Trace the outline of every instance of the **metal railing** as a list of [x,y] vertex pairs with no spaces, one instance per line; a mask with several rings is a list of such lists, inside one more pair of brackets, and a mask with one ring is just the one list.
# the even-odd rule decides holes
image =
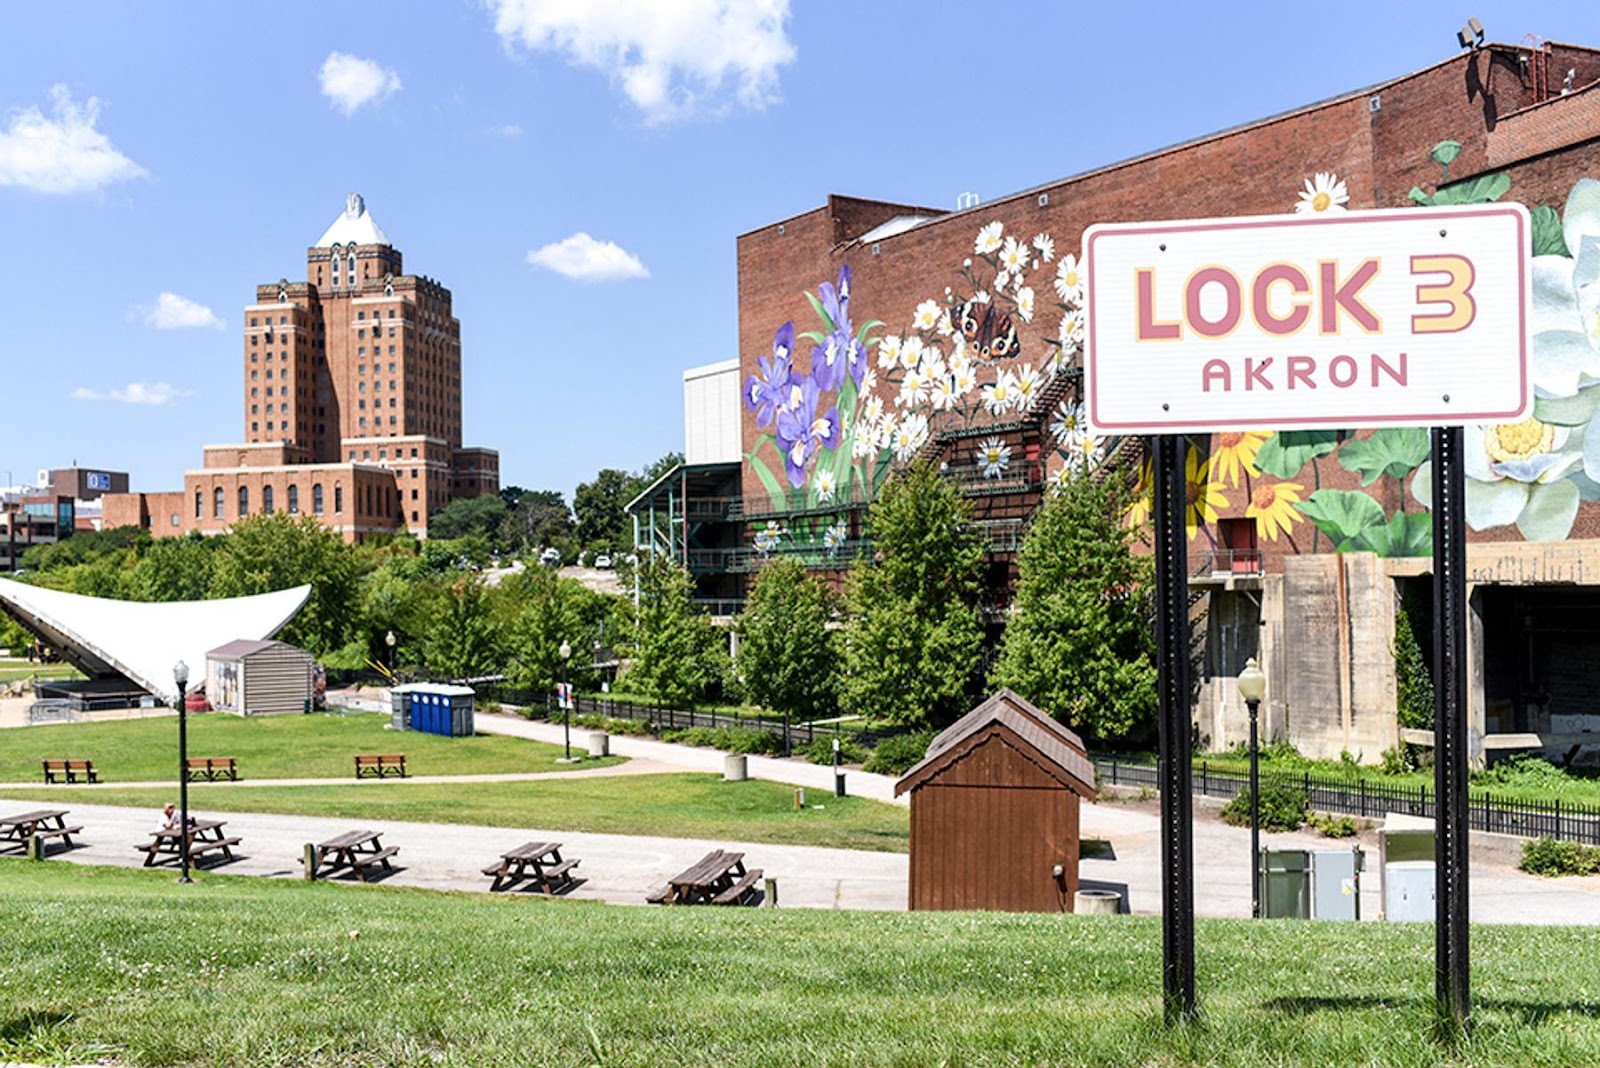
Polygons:
[[1199,562],[1193,572],[1195,576],[1218,575],[1229,575],[1258,577],[1263,574],[1263,562],[1259,549],[1215,549],[1200,555]]
[[[1575,802],[1515,800],[1475,791],[1468,802],[1468,823],[1472,830],[1526,837],[1547,837],[1600,846],[1600,806]],[[1300,788],[1306,795],[1310,809],[1374,819],[1393,811],[1432,819],[1436,803],[1426,783],[1415,787],[1311,774],[1262,769],[1263,792],[1274,783]],[[1249,777],[1247,772],[1212,770],[1204,760],[1195,767],[1192,778],[1196,795],[1230,799],[1248,790]],[[1093,763],[1102,783],[1159,788],[1159,778],[1156,766],[1124,763],[1113,757],[1096,757]]]

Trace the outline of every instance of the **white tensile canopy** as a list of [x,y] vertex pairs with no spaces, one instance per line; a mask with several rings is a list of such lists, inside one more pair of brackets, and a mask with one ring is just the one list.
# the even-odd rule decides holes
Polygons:
[[188,666],[193,686],[205,679],[207,651],[234,639],[270,639],[295,616],[310,595],[309,584],[261,595],[205,601],[150,603],[114,600],[56,591],[0,578],[0,608],[92,678],[119,674],[167,701],[175,700],[177,691],[173,668],[181,660]]

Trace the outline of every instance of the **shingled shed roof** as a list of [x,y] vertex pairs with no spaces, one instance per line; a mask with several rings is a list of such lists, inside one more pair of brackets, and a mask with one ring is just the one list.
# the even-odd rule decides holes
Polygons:
[[917,787],[963,757],[980,743],[985,732],[992,725],[1011,735],[1048,775],[1086,798],[1095,798],[1094,770],[1081,739],[1073,732],[1008,688],[1003,688],[933,739],[925,758],[897,781],[895,795]]

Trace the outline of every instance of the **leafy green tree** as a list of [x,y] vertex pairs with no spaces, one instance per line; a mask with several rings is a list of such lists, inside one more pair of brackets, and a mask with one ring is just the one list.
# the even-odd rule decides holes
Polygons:
[[1014,614],[1009,619],[992,683],[1011,687],[1025,698],[1092,737],[1106,739],[1129,735],[1154,722],[1157,708],[1156,671],[1148,608],[1151,573],[1150,558],[1132,552],[1138,532],[1123,525],[1122,517],[1131,501],[1131,485],[1124,473],[1113,471],[1101,480],[1082,474],[1071,476],[1043,501],[1031,524],[1020,555]]
[[[564,557],[576,554],[577,547],[574,542],[575,523],[561,492],[546,490],[538,491],[517,489],[518,496],[508,501],[510,509],[501,527],[500,536],[502,543],[513,552],[525,553],[538,548],[553,546],[562,549]],[[508,492],[503,490],[502,497]]]
[[[548,569],[531,567],[505,578],[495,590],[495,617],[500,631],[507,635],[507,675],[514,686],[546,693],[552,693],[565,668],[570,681],[579,686],[589,684],[593,675],[593,643],[606,608],[605,597]],[[563,640],[569,644],[572,655],[564,666],[558,652]]]
[[319,655],[338,649],[357,635],[358,578],[353,550],[311,516],[293,517],[283,512],[254,515],[235,523],[216,550],[210,594],[214,598],[266,593],[308,583],[312,587],[307,603],[279,637]]
[[150,544],[152,539],[148,531],[139,526],[124,526],[106,530],[77,533],[58,542],[33,546],[23,553],[21,564],[27,571],[43,571],[60,570],[126,549],[140,549]]
[[593,482],[580,484],[574,493],[573,510],[576,516],[576,536],[584,550],[618,552],[632,544],[631,522],[625,511],[626,504],[651,484],[683,461],[682,453],[672,452],[661,457],[641,471],[630,474],[617,469],[601,469]]
[[860,559],[850,573],[847,592],[845,703],[852,710],[893,724],[918,726],[948,722],[965,711],[982,640],[978,603],[984,548],[971,523],[970,507],[955,485],[926,463],[919,463],[891,477],[869,512],[868,523],[877,559]]
[[429,518],[428,531],[430,539],[448,540],[474,535],[489,539],[497,538],[510,509],[499,495],[485,494],[476,498],[455,500]]
[[837,613],[837,598],[827,586],[810,576],[799,561],[781,557],[761,567],[744,609],[734,624],[739,637],[736,661],[742,692],[749,699],[788,717],[812,718],[834,711],[838,697],[839,655],[834,632],[829,628]]
[[445,587],[437,600],[422,642],[427,669],[435,675],[451,679],[466,678],[498,672],[504,662],[497,632],[491,619],[490,608],[482,581],[476,575],[468,575]]
[[653,554],[641,559],[637,571],[636,647],[634,661],[628,676],[630,683],[664,705],[688,708],[712,695],[726,675],[729,667],[725,633],[704,613],[695,608],[691,600],[692,581],[686,571],[669,558]]
[[194,532],[184,537],[156,539],[147,545],[128,579],[127,589],[134,600],[160,602],[201,600],[207,598],[212,580],[215,553],[222,541]]
[[[1396,613],[1394,637],[1392,652],[1395,659],[1397,718],[1401,728],[1433,729],[1435,713],[1435,694],[1432,677],[1410,612],[1417,607],[1402,603]],[[1425,607],[1420,614],[1425,620],[1428,613]]]

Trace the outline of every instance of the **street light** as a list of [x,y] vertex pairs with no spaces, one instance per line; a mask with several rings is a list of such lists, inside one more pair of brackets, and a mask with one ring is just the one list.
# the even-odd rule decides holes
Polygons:
[[565,639],[557,650],[562,662],[562,699],[565,755],[564,761],[571,762],[570,735],[570,713],[572,701],[570,687],[568,679],[568,662],[572,652],[572,647]]
[[173,668],[174,676],[177,686],[177,706],[179,714],[179,763],[180,815],[179,836],[181,873],[178,882],[187,883],[192,881],[190,876],[189,820],[187,800],[186,690],[189,677],[189,668],[181,659]]
[[1266,677],[1254,657],[1250,657],[1237,679],[1238,690],[1247,705],[1249,715],[1250,781],[1251,864],[1252,918],[1261,918],[1261,908],[1259,818],[1259,781],[1258,708],[1266,689]]
[[393,631],[389,629],[386,633],[384,640],[387,647],[388,661],[388,666],[391,678],[392,680],[394,669],[394,654],[396,643],[396,637]]

